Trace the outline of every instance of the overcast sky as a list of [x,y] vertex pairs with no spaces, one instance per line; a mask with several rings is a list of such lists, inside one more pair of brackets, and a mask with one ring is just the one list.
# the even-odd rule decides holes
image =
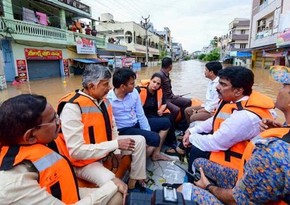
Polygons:
[[252,0],[82,0],[80,1],[92,7],[92,16],[97,19],[101,13],[111,13],[114,17],[114,21],[134,21],[138,23],[142,20],[142,16],[145,18],[150,15],[150,22],[152,22],[155,29],[159,30],[163,30],[164,27],[168,27],[171,31],[173,41],[181,43],[184,49],[190,52],[200,50],[205,46],[209,45],[210,41],[214,36],[218,36],[218,37],[227,33],[229,23],[235,18],[250,18],[252,4]]

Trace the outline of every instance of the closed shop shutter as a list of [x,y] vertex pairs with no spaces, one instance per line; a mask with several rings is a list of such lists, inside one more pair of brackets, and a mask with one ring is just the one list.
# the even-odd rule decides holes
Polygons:
[[44,79],[49,78],[59,77],[61,76],[60,67],[60,61],[58,60],[45,60],[47,61],[41,60],[27,60],[28,69],[29,77],[30,80]]

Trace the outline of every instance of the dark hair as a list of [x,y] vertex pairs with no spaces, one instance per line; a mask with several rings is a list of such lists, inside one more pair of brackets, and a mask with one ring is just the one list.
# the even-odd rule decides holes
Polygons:
[[18,144],[19,139],[24,135],[27,130],[32,128],[42,123],[41,115],[45,109],[47,104],[47,100],[44,96],[29,94],[23,94],[18,96],[11,98],[3,102],[0,107],[0,143],[3,147],[3,145],[14,145]]
[[168,57],[166,57],[162,59],[162,66],[161,64],[162,68],[167,69],[171,64],[172,66],[172,59]]
[[16,80],[20,78],[19,76],[15,76],[14,79]]
[[136,79],[136,76],[135,71],[134,73],[131,69],[125,68],[121,68],[117,70],[116,70],[114,74],[113,75],[113,84],[114,88],[119,88],[122,84],[127,85],[127,84],[131,78]]
[[219,71],[222,69],[222,64],[220,62],[216,61],[213,61],[206,63],[205,66],[209,71],[213,71],[213,73],[217,76]]
[[159,78],[160,78],[161,82],[162,85],[162,75],[159,73],[157,72],[153,74],[150,79],[151,80],[156,77]]
[[250,95],[252,92],[252,87],[254,83],[254,75],[252,71],[251,70],[241,66],[232,66],[228,67],[219,71],[218,75],[221,79],[225,79],[231,82],[233,88],[243,88],[244,90],[243,94],[246,95]]

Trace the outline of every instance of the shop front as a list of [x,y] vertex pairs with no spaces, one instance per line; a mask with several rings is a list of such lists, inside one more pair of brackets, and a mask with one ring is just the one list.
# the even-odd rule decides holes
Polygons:
[[25,55],[27,63],[27,69],[28,77],[27,75],[28,80],[34,80],[50,78],[59,77],[64,75],[64,74],[63,70],[64,66],[62,58],[62,51],[60,50],[46,50],[29,48],[25,48]]

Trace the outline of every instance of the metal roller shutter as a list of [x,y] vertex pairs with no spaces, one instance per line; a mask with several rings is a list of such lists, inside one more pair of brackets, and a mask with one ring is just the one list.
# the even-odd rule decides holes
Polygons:
[[59,77],[61,76],[60,67],[60,61],[58,60],[51,60],[47,61],[41,60],[28,60],[27,63],[28,67],[29,79],[31,80],[44,79],[48,78]]

